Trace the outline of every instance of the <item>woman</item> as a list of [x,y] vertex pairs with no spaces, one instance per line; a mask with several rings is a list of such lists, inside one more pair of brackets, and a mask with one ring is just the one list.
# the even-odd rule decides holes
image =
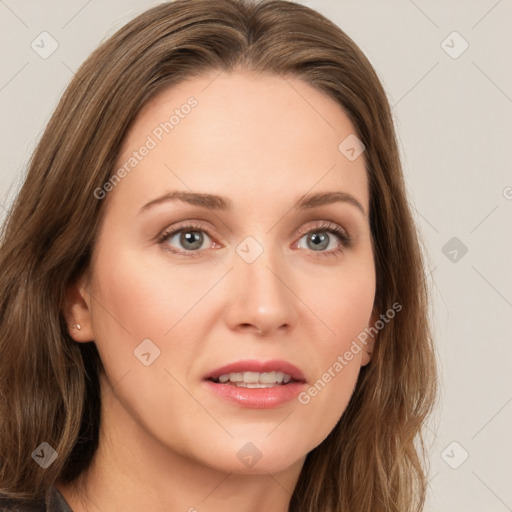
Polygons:
[[421,430],[435,397],[435,369],[420,248],[406,196],[389,105],[373,68],[354,42],[335,25],[308,7],[280,0],[263,2],[179,0],[147,10],[103,43],[80,68],[60,102],[32,158],[26,179],[4,226],[0,256],[0,348],[4,357],[0,370],[0,487],[4,510],[193,510],[352,511],[420,511],[425,499],[426,481]]

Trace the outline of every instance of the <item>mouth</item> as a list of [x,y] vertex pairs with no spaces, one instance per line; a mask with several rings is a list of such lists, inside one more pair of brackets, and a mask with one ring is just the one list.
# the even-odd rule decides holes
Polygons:
[[293,399],[303,388],[306,382],[304,375],[300,369],[290,363],[280,360],[263,361],[253,360],[246,360],[226,365],[211,372],[203,378],[209,389],[219,396],[244,407],[259,408],[271,408]]

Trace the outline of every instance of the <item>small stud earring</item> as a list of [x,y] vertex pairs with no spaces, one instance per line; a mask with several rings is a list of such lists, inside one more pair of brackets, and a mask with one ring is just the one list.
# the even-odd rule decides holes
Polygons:
[[79,324],[73,324],[72,327],[74,327],[78,330],[81,330],[81,325]]

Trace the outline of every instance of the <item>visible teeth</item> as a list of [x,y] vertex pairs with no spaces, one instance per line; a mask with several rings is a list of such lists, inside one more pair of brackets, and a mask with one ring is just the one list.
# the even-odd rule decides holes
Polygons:
[[260,376],[259,373],[255,372],[244,372],[243,375],[243,382],[248,383],[258,383],[259,377]]
[[276,373],[277,372],[274,371],[270,372],[262,373],[259,377],[259,382],[262,383],[267,383],[267,384],[271,383],[275,383],[277,382],[276,377]]
[[260,372],[252,372],[249,371],[243,372],[224,374],[218,377],[218,383],[234,383],[242,387],[249,387],[253,388],[258,387],[271,387],[277,385],[290,383],[291,379],[291,376],[283,372],[275,371],[259,373]]

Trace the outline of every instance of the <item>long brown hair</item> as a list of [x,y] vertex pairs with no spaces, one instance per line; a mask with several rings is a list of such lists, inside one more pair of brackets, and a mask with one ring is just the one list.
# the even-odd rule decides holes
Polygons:
[[[154,7],[137,17],[106,41],[85,61],[66,90],[31,159],[26,178],[2,228],[0,252],[0,493],[23,500],[40,497],[58,481],[71,482],[85,472],[97,448],[100,419],[100,390],[98,376],[103,367],[94,343],[77,343],[69,336],[63,313],[65,289],[88,268],[105,202],[93,194],[112,176],[117,155],[129,127],[147,101],[163,89],[208,71],[246,70],[300,78],[335,100],[349,117],[363,145],[370,190],[370,220],[377,279],[375,311],[383,312],[396,302],[404,309],[379,332],[370,364],[362,368],[349,406],[329,436],[308,454],[290,504],[290,512],[418,511],[423,508],[427,483],[422,428],[434,401],[436,389],[435,357],[428,317],[428,292],[424,278],[423,257],[407,200],[389,103],[377,75],[363,53],[339,27],[308,7],[282,0],[256,2],[237,0],[179,0]],[[43,471],[30,455],[44,441],[58,452],[57,460]]]

